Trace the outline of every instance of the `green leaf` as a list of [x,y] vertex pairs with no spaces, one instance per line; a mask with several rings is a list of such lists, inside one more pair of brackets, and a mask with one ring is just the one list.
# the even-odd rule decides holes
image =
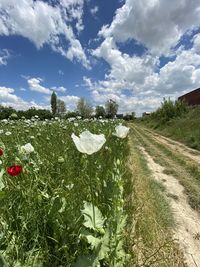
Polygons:
[[116,233],[119,235],[120,235],[122,234],[124,229],[125,229],[127,220],[127,215],[124,215],[123,213],[118,215],[117,229]]
[[100,267],[100,265],[98,260],[94,255],[90,255],[84,256],[85,255],[81,256],[80,256],[74,266],[75,267]]
[[0,255],[0,267],[7,267],[6,262],[5,264],[5,260],[4,260],[2,255]]
[[94,237],[90,232],[85,229],[82,229],[81,232],[80,236],[86,239],[89,244],[90,244],[92,249],[97,249],[101,244],[101,238]]
[[82,211],[81,211],[84,216],[84,221],[83,225],[87,228],[91,228],[89,229],[104,231],[103,226],[105,221],[101,212],[97,207],[94,207],[95,218],[95,222],[94,223],[93,214],[93,207],[91,203],[85,202],[84,203],[84,207]]
[[2,191],[2,193],[0,190],[0,200],[4,198],[6,195],[6,193]]
[[98,259],[99,260],[101,260],[107,257],[108,253],[110,249],[109,244],[110,241],[109,236],[109,231],[107,230],[104,235],[103,237],[99,237],[99,238],[92,235],[88,230],[84,229],[81,230],[81,235],[79,235],[87,240],[87,242],[91,245],[91,249],[92,247],[94,253]]
[[110,240],[109,230],[107,229],[102,239],[101,240],[101,247],[99,248],[98,255],[98,259],[101,260],[107,257],[108,254],[110,250],[109,244]]

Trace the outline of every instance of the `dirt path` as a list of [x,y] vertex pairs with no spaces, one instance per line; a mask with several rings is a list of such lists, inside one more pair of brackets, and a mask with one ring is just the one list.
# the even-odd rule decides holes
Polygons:
[[190,207],[187,200],[187,196],[184,193],[184,187],[180,184],[178,180],[171,175],[163,174],[164,168],[154,161],[151,156],[147,153],[143,147],[140,147],[147,161],[149,169],[151,170],[153,175],[157,181],[163,183],[166,189],[165,194],[168,199],[171,206],[176,224],[174,231],[174,236],[183,251],[185,259],[189,267],[200,267],[200,215]]
[[145,130],[147,131],[159,142],[166,145],[174,151],[178,152],[186,157],[190,158],[191,159],[200,164],[200,152],[191,148],[190,148],[179,142],[175,141],[163,136],[146,129]]

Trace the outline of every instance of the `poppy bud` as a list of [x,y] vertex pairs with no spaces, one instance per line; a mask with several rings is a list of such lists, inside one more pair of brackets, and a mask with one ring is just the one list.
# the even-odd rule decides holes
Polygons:
[[0,156],[2,156],[4,154],[3,149],[0,148]]
[[7,173],[11,176],[15,176],[19,175],[22,171],[22,166],[20,165],[14,165],[7,168]]

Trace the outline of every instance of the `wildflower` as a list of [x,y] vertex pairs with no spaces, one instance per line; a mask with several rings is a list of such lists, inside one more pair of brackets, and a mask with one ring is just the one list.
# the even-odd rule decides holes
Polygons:
[[72,117],[67,119],[69,120],[67,121],[71,122],[75,120],[77,118]]
[[0,148],[0,155],[1,157],[4,153],[2,148]]
[[119,125],[115,127],[115,133],[112,134],[120,138],[125,138],[127,135],[129,131],[129,128],[121,125]]
[[64,163],[64,158],[63,157],[59,157],[58,160],[59,163]]
[[34,147],[29,143],[28,143],[23,146],[21,146],[21,151],[24,153],[29,154],[33,152],[34,152]]
[[12,134],[10,131],[8,131],[4,134],[8,136]]
[[80,137],[77,136],[73,133],[71,136],[75,144],[77,149],[82,153],[86,153],[86,154],[90,155],[98,151],[99,151],[106,141],[104,134],[98,134],[100,135],[92,134],[90,131],[86,130],[80,134]]
[[0,160],[0,164],[1,166],[3,162]]
[[70,184],[65,187],[70,190],[74,187],[74,184]]
[[20,165],[13,165],[7,168],[7,173],[11,176],[15,176],[19,175],[22,171],[22,166]]

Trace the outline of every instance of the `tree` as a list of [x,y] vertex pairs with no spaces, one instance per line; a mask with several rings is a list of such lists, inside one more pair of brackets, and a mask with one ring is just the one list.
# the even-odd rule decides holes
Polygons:
[[111,99],[107,101],[105,105],[106,109],[106,114],[108,118],[114,118],[117,113],[118,109],[118,104],[114,101]]
[[35,107],[31,107],[31,108],[25,111],[19,110],[21,111],[17,111],[18,118],[26,117],[24,118],[29,119],[30,119],[35,116],[37,115],[38,116],[40,120],[49,119],[53,118],[52,117],[52,112],[51,114],[50,110],[42,109],[36,109]]
[[5,107],[1,105],[0,106],[0,120],[4,119],[8,119],[12,113],[16,113],[16,110],[14,108],[10,107]]
[[102,106],[97,106],[96,105],[95,114],[97,118],[102,117],[104,118],[106,114],[105,108]]
[[64,101],[59,99],[57,99],[57,113],[61,115],[64,115],[66,112],[66,106]]
[[90,105],[84,98],[80,98],[77,104],[76,111],[78,112],[78,116],[79,115],[83,118],[90,118],[92,114],[93,110],[93,109]]
[[51,96],[51,106],[52,114],[55,115],[57,111],[57,96],[55,92],[53,91],[52,95]]
[[126,115],[122,118],[125,120],[129,121],[130,120],[134,120],[135,118],[135,112],[130,112],[132,113],[126,113]]

